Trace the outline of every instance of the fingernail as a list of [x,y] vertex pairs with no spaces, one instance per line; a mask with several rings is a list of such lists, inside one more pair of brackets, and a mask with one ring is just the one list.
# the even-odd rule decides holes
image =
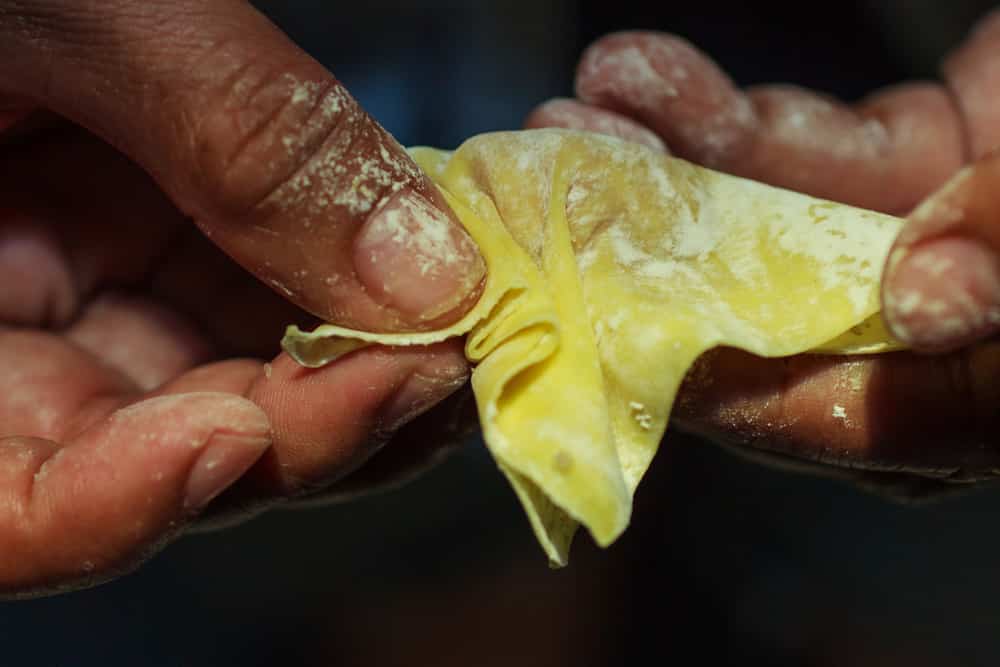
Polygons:
[[461,226],[419,194],[411,190],[396,193],[365,222],[355,242],[355,266],[360,280],[375,298],[414,321],[433,320],[458,308],[473,293],[485,274],[485,265],[473,241]]
[[897,338],[918,350],[942,351],[964,345],[992,334],[1000,328],[1000,264],[993,250],[976,239],[951,237],[928,241],[910,249],[905,247],[895,250],[889,261],[883,296],[885,318],[890,329]]
[[200,510],[246,472],[259,458],[271,443],[270,439],[265,437],[216,433],[210,439],[189,474],[185,489],[184,508],[190,510]]
[[397,390],[380,408],[377,429],[379,433],[386,435],[391,434],[450,395],[464,384],[469,378],[468,366],[460,358],[450,362],[438,363],[431,367],[425,367],[411,374]]

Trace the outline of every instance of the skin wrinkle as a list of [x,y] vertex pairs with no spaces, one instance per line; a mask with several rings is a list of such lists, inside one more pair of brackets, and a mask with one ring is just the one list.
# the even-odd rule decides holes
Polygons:
[[[324,210],[328,202],[327,194],[315,195],[319,188],[323,192],[346,192],[351,196],[335,198],[328,203],[348,208],[346,214],[367,210],[391,192],[396,192],[410,182],[418,192],[428,187],[422,175],[403,156],[392,157],[402,150],[377,126],[368,123],[356,106],[341,96],[337,89],[320,98],[322,103],[312,106],[309,123],[318,124],[331,117],[338,122],[326,128],[332,133],[321,138],[323,146],[302,162],[302,167],[283,183],[266,201],[275,209],[263,213],[284,226],[284,218],[296,217],[307,229],[315,216],[329,218]],[[358,273],[345,265],[350,280],[328,286],[332,289],[321,292],[322,304],[347,300],[355,293],[367,294],[369,290],[357,282]],[[277,269],[266,267],[257,271],[271,284],[298,299],[303,295],[302,270],[293,272],[292,281],[269,274]],[[288,249],[298,255],[296,263],[322,275],[329,260],[319,264],[312,247],[301,242],[290,245]],[[371,306],[381,313],[380,317],[398,326],[402,318],[385,306]],[[311,88],[303,93],[297,89],[290,94],[306,103],[316,92]],[[365,153],[361,158],[351,158],[345,166],[339,155]],[[339,232],[324,226],[322,233],[343,236],[345,232]],[[344,186],[353,173],[353,182]],[[288,145],[293,146],[299,140],[293,140]],[[262,204],[260,208],[272,208]]]
[[[224,162],[227,166],[232,164],[247,151],[248,146],[256,140],[261,138],[261,134],[270,129],[281,114],[287,111],[293,103],[291,96],[274,105],[272,110],[263,114],[254,114],[257,118],[252,118],[249,127],[242,121],[247,109],[251,107],[251,102],[273,83],[267,78],[259,76],[256,83],[246,90],[245,81],[249,72],[254,67],[253,63],[246,63],[235,71],[226,86],[237,99],[235,104],[229,104],[227,99],[226,107],[234,107],[237,121],[243,138],[233,146],[232,153]],[[260,200],[265,200],[270,193],[266,193]],[[251,209],[258,207],[252,204]],[[289,84],[294,86],[294,80]]]
[[[333,119],[317,118],[322,97],[304,111],[302,102],[293,102],[298,81],[291,73],[256,72],[253,67],[255,96],[246,100],[232,100],[233,91],[241,84],[232,82],[225,89],[230,92],[225,96],[220,108],[200,118],[207,118],[211,128],[207,130],[205,121],[200,121],[194,136],[196,141],[194,152],[199,158],[200,171],[211,179],[209,190],[215,200],[214,205],[227,217],[256,219],[250,214],[268,209],[267,205],[295,174],[320,155],[329,138],[347,119],[347,114]],[[249,107],[260,113],[256,106],[261,103],[269,105],[250,128],[235,126],[237,141],[233,142],[228,138],[234,125],[230,116],[235,108],[244,114]],[[295,133],[296,150],[290,153],[280,146],[286,130]],[[323,82],[326,90],[332,89],[335,84],[330,80]],[[267,174],[260,172],[262,157],[267,167]]]
[[[303,225],[308,226],[311,218],[322,213],[323,217],[328,218],[327,214],[312,209],[318,203],[326,203],[326,195],[308,198],[305,195],[316,190],[317,186],[321,185],[311,174],[318,173],[326,178],[337,177],[331,172],[327,177],[323,170],[330,171],[329,165],[340,167],[328,153],[342,154],[344,150],[350,150],[350,146],[363,147],[378,139],[377,132],[373,133],[370,128],[362,133],[365,128],[355,120],[347,119],[347,116],[342,116],[344,125],[359,128],[357,132],[345,133],[353,135],[339,139],[330,136],[325,139],[325,145],[331,147],[324,153],[319,153],[313,158],[305,162],[302,172],[292,177],[280,193],[271,199],[286,207],[290,198],[292,206],[310,204],[306,214],[295,216]],[[348,273],[347,280],[340,281],[341,285],[331,285],[334,281],[320,281],[337,290],[323,290],[320,294],[323,306],[327,306],[334,298],[330,293],[342,292],[338,298],[341,302],[353,296],[357,292],[366,293],[362,286],[354,284],[356,275],[346,264],[343,269]],[[302,291],[297,281],[301,280],[301,272],[296,272],[295,281],[290,283],[286,278],[275,277],[276,272],[287,265],[287,260],[281,267],[273,266],[258,267],[258,273],[264,274],[264,278],[273,284],[275,280],[279,289],[283,288],[294,293]],[[300,266],[309,266],[316,262],[305,245],[297,246],[288,246],[294,252],[298,246],[303,252],[295,263]],[[313,112],[314,118],[329,114],[328,109],[332,106],[328,95],[321,105],[323,112]],[[321,268],[312,267],[308,271],[321,275],[330,268],[328,255]],[[385,141],[379,139],[378,151],[383,157],[390,154],[384,149]],[[398,322],[400,318],[386,316],[384,307],[380,307],[383,317]],[[406,163],[395,159],[393,168],[405,167]],[[335,182],[324,187],[325,191],[334,191],[337,187]],[[415,171],[402,170],[403,178],[409,174],[420,175]],[[343,106],[344,102],[338,96],[334,101],[336,106]],[[308,101],[308,95],[299,95],[302,101]],[[297,97],[295,91],[291,91],[291,98]],[[400,187],[398,183],[392,184],[393,189]],[[295,215],[295,211],[291,210],[288,215]],[[274,219],[280,222],[280,217]],[[273,234],[275,230],[268,230]],[[333,315],[340,314],[334,311]],[[324,231],[325,235],[330,231]],[[284,202],[278,201],[283,198]],[[343,149],[345,145],[349,148]]]
[[[334,122],[326,122],[321,133],[315,140],[315,148],[310,148],[306,144],[291,146],[285,143],[290,135],[283,135],[281,140],[286,149],[286,156],[295,158],[295,167],[256,203],[251,208],[255,210],[263,210],[275,203],[279,209],[284,208],[289,189],[298,193],[302,187],[308,187],[310,183],[301,181],[317,161],[328,159],[328,154],[322,149],[336,133],[345,132],[345,127],[354,122],[350,115],[351,111],[345,111],[335,116]],[[336,82],[327,82],[323,86],[321,94],[317,96],[303,123],[307,127],[314,125],[317,113],[328,120],[327,113],[324,109],[324,100],[336,98]],[[302,102],[291,102],[294,107]],[[292,142],[297,142],[300,138],[294,138]],[[292,86],[296,85],[293,78]],[[292,97],[296,96],[293,90]]]
[[[48,462],[58,456],[61,451],[55,444],[44,440],[18,437],[0,439],[0,453],[6,453],[2,450],[18,449],[16,457],[20,470],[13,471],[3,470],[5,495],[9,500],[0,504],[0,526],[11,526],[11,540],[6,543],[23,541],[24,534],[32,524],[32,512],[36,511],[34,507],[35,489],[39,474]],[[11,479],[20,479],[20,485],[16,487],[9,486]],[[8,461],[9,457],[4,456],[4,462]],[[4,538],[9,535],[5,531]]]

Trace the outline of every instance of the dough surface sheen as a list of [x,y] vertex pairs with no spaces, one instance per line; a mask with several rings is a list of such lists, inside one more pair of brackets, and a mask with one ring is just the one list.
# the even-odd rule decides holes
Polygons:
[[452,152],[416,147],[410,153],[435,181],[483,253],[489,272],[482,299],[460,322],[440,331],[409,334],[377,334],[324,325],[309,333],[290,326],[281,344],[297,361],[318,367],[364,344],[415,345],[467,334],[466,355],[475,367],[472,382],[485,442],[522,503],[538,539],[553,565],[565,565],[574,530],[582,523],[602,547],[614,541],[628,525],[633,495],[662,438],[678,387],[694,360],[707,349],[724,345],[772,358],[812,351],[844,354],[898,349],[879,319],[878,285],[884,259],[901,224],[899,219],[822,200],[707,170],[634,144],[591,134],[558,129],[480,134]]

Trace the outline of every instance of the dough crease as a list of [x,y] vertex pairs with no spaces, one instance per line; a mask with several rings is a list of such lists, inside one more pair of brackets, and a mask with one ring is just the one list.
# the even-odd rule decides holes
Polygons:
[[633,495],[662,438],[679,385],[698,355],[721,344],[771,358],[813,351],[844,354],[898,350],[879,318],[878,288],[884,259],[901,224],[899,219],[717,173],[635,144],[566,129],[490,133],[472,138],[454,152],[415,147],[410,153],[435,181],[483,253],[489,274],[481,300],[460,322],[439,331],[408,334],[378,334],[325,325],[306,333],[291,325],[281,344],[301,364],[316,368],[366,344],[419,345],[467,334],[466,355],[475,368],[472,379],[484,440],[523,505],[537,538],[553,566],[565,565],[575,529],[582,523],[601,546],[610,545],[628,526]]

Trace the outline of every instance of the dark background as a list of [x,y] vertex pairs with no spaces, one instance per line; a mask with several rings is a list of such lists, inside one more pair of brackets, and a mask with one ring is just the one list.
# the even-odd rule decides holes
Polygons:
[[[515,498],[478,441],[403,489],[343,505],[299,511],[275,511],[235,529],[183,538],[131,576],[92,590],[47,599],[0,604],[0,665],[193,665],[552,666],[702,664],[916,667],[946,665],[996,665],[1000,659],[1000,491],[990,487],[919,507],[902,507],[842,483],[788,474],[752,464],[706,443],[670,433],[638,495],[633,524],[620,542],[601,552],[581,534],[568,569],[550,572]],[[917,0],[799,3],[791,7],[767,2],[582,2],[551,0],[396,2],[368,0],[359,6],[327,0],[256,3],[300,43],[335,71],[367,108],[405,143],[451,147],[478,131],[516,128],[531,107],[550,96],[569,95],[575,59],[589,41],[614,29],[647,28],[677,32],[712,54],[742,84],[785,80],[854,99],[885,83],[935,75],[936,62],[994,2]]]

